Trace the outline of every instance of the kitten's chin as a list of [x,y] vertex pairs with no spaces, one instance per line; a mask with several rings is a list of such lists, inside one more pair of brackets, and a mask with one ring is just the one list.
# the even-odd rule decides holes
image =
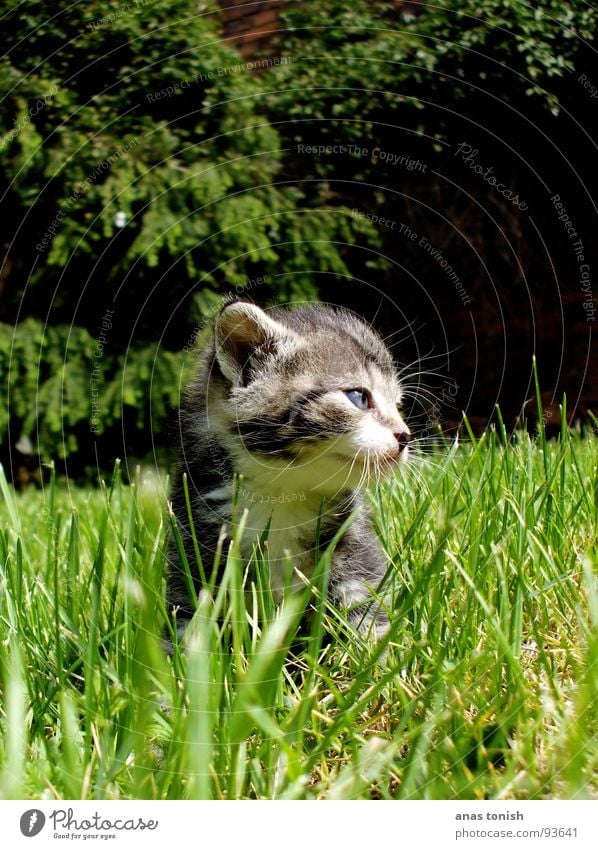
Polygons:
[[372,480],[378,480],[382,477],[392,474],[399,465],[403,465],[408,459],[408,448],[406,447],[401,450],[393,450],[378,454],[359,451],[352,455],[339,452],[334,452],[334,458],[339,464],[339,471],[344,468],[347,481],[354,487],[367,483]]
[[401,449],[392,450],[377,454],[370,452],[369,455],[359,452],[358,456],[359,460],[358,464],[362,471],[362,475],[367,481],[372,480],[378,480],[395,472],[399,465],[404,465],[408,460],[408,448],[404,447]]
[[380,465],[383,471],[390,473],[399,465],[405,464],[409,459],[409,446],[397,447],[397,448],[383,454],[380,458]]

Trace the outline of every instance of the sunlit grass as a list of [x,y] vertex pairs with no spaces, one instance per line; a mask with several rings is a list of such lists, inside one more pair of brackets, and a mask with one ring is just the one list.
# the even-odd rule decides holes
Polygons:
[[[595,578],[598,497],[596,437],[564,432],[557,442],[520,434],[511,439],[490,429],[481,439],[428,456],[373,494],[378,527],[393,564],[385,586],[393,624],[388,638],[377,647],[352,630],[345,617],[325,604],[325,559],[312,586],[277,609],[265,588],[260,556],[249,570],[234,545],[222,554],[226,566],[223,584],[201,593],[184,649],[176,641],[171,658],[164,650],[164,635],[177,633],[164,605],[164,541],[169,520],[163,491],[148,483],[121,484],[119,473],[101,490],[68,490],[62,482],[16,494],[2,482],[0,546],[0,638],[2,690],[0,764],[0,796],[7,798],[533,798],[593,796],[597,793],[598,601]],[[309,626],[297,631],[307,608],[312,609]]]

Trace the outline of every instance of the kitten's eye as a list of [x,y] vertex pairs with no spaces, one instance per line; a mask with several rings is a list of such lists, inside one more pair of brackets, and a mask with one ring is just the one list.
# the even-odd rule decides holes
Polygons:
[[371,397],[366,390],[359,389],[345,390],[345,394],[352,403],[360,410],[366,410],[372,407]]

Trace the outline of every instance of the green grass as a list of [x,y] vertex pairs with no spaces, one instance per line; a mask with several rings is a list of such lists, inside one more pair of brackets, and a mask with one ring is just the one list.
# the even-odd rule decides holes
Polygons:
[[[437,451],[373,494],[378,528],[393,561],[386,588],[392,599],[392,630],[383,645],[368,644],[324,599],[326,554],[314,585],[277,609],[266,590],[259,555],[253,569],[246,570],[235,545],[221,556],[227,562],[223,585],[202,592],[184,653],[177,644],[171,659],[164,651],[161,638],[169,623],[164,602],[163,545],[168,522],[164,492],[151,481],[124,486],[117,471],[111,484],[96,490],[68,489],[65,483],[16,494],[2,482],[0,546],[0,610],[1,692],[0,795],[5,798],[462,798],[585,798],[597,795],[598,599],[595,577],[598,508],[597,439],[591,434],[563,433],[559,442],[519,435],[512,440],[491,430],[477,441]],[[297,639],[296,628],[306,607],[314,608],[308,633]]]

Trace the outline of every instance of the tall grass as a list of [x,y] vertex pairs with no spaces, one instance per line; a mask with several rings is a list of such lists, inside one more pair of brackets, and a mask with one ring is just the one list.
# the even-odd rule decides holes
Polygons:
[[[392,564],[384,591],[393,624],[388,637],[376,646],[354,631],[346,617],[326,604],[326,552],[312,585],[277,608],[268,591],[261,548],[248,565],[242,561],[236,539],[222,554],[224,580],[216,587],[210,580],[211,564],[202,564],[207,579],[191,626],[181,646],[164,603],[164,542],[168,520],[165,493],[140,479],[125,487],[117,468],[110,483],[96,490],[77,490],[52,480],[45,492],[14,493],[0,475],[3,505],[0,538],[0,613],[1,693],[0,795],[5,798],[382,798],[583,798],[597,794],[598,596],[594,574],[598,520],[597,442],[594,436],[563,432],[560,440],[533,439],[523,432],[510,440],[500,428],[459,447],[450,447],[422,459],[372,494],[377,524]],[[164,651],[164,635],[175,641],[171,657]]]

